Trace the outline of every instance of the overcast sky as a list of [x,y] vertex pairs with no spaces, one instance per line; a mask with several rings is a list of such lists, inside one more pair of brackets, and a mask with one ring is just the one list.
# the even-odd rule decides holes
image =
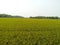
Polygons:
[[60,16],[60,0],[0,0],[0,13],[8,14],[17,15],[28,17],[29,16]]

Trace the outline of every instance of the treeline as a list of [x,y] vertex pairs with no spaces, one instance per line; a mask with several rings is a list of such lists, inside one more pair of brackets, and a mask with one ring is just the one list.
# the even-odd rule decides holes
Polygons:
[[[51,17],[39,16],[31,17],[33,16],[29,17],[29,18],[33,18],[36,19],[34,18],[39,19],[60,19],[60,17],[55,16],[57,17],[51,16]],[[0,14],[0,18],[26,18],[22,16],[14,16],[6,14]]]
[[25,18],[22,16],[14,16],[6,14],[0,14],[0,18]]
[[60,19],[60,18],[56,16],[57,17],[52,17],[54,16],[50,17],[41,16],[38,16],[34,17],[29,17],[31,18],[42,19]]

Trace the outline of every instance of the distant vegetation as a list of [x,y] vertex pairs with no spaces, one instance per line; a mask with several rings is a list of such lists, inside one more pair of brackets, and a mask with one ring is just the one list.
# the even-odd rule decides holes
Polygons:
[[[31,17],[33,16],[29,17],[29,18],[33,18],[36,19],[34,18],[39,19],[60,19],[60,18],[56,16],[56,17],[51,16],[51,17],[39,16]],[[3,17],[8,18],[25,18],[22,16],[14,16],[6,14],[0,14],[0,18],[5,18]]]
[[51,17],[40,16],[36,16],[34,17],[29,17],[32,18],[43,19],[58,19],[60,18],[56,16],[56,17],[51,16]]
[[22,16],[14,16],[6,14],[0,14],[0,18],[4,17],[13,18],[25,18]]

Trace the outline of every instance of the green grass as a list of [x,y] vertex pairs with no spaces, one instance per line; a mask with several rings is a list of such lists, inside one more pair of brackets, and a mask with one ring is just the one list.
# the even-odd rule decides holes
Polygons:
[[0,45],[60,45],[60,20],[58,19],[31,19],[25,18],[27,19],[23,18],[0,18]]

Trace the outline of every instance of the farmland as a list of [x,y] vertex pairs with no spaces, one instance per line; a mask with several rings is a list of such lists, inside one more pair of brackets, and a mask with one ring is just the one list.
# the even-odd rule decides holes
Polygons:
[[0,45],[60,45],[60,20],[58,19],[33,19],[25,18],[27,19],[23,18],[0,18]]

